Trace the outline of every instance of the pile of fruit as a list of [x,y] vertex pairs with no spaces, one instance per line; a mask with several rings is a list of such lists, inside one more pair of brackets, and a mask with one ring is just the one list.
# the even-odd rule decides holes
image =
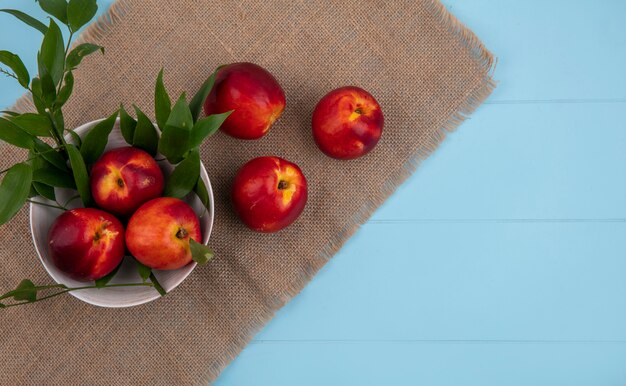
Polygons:
[[[160,197],[165,189],[164,177],[156,161],[149,153],[136,147],[123,147],[106,152],[91,166],[90,177],[91,192],[98,209],[80,208],[62,213],[48,232],[50,253],[57,267],[79,280],[97,280],[111,273],[122,262],[126,249],[142,264],[152,269],[169,270],[181,268],[193,260],[191,245],[202,242],[199,220],[192,208],[182,200],[170,197]],[[251,229],[262,232],[273,232],[284,228],[294,222],[304,210],[307,198],[307,182],[301,170],[296,164],[275,156],[264,156],[252,160],[241,167],[234,180],[232,188],[233,207],[241,220]],[[214,84],[204,103],[204,111],[207,116],[230,113],[221,125],[221,130],[228,135],[242,139],[257,139],[263,137],[283,112],[285,105],[284,92],[274,77],[264,69],[252,63],[236,63],[222,67],[217,71]],[[366,153],[374,147],[382,132],[383,118],[380,107],[370,93],[355,87],[345,87],[330,92],[318,103],[313,116],[313,135],[320,149],[329,156],[342,159],[356,158]],[[126,229],[119,219],[127,222]]]
[[[27,202],[65,210],[53,223],[48,234],[48,252],[55,266],[78,281],[95,281],[95,285],[69,288],[62,284],[38,287],[28,280],[0,297],[0,308],[32,302],[74,290],[106,287],[127,254],[135,258],[143,283],[117,284],[107,286],[148,285],[165,294],[151,270],[175,270],[194,262],[205,263],[213,258],[213,252],[204,244],[198,215],[185,200],[195,194],[206,208],[209,204],[209,192],[200,175],[200,144],[218,130],[237,139],[254,140],[264,137],[286,108],[285,94],[278,82],[268,71],[253,63],[237,63],[218,67],[189,102],[184,92],[173,105],[163,82],[163,70],[157,77],[155,92],[155,124],[135,106],[136,118],[131,117],[123,107],[93,127],[82,138],[64,125],[62,108],[71,94],[74,80],[72,73],[85,56],[104,49],[86,42],[70,51],[56,23],[51,18],[49,27],[27,15],[15,10],[0,10],[11,14],[44,34],[39,60],[39,76],[31,79],[19,56],[0,50],[0,63],[6,65],[10,74],[32,93],[37,113],[4,112],[0,120],[0,140],[28,149],[31,158],[8,169],[0,188],[0,223],[5,223]],[[263,156],[249,161],[240,168],[232,184],[232,207],[244,224],[254,231],[276,232],[292,224],[305,209],[308,189],[307,181],[297,164],[276,156]],[[312,117],[312,135],[319,149],[330,157],[346,160],[363,156],[374,148],[383,133],[383,114],[377,101],[365,89],[349,86],[331,91],[318,102]],[[40,1],[43,9],[68,27],[71,35],[94,16],[97,8],[94,0]],[[76,189],[84,207],[69,210],[57,201],[56,190],[62,188]],[[118,119],[120,132],[129,146],[105,151],[109,137]],[[59,288],[59,293],[37,299],[37,291]],[[160,161],[175,165],[171,174],[163,175]],[[1,301],[10,297],[25,302],[5,305]],[[37,137],[48,137],[56,144],[52,147]],[[48,200],[29,200],[37,195]]]

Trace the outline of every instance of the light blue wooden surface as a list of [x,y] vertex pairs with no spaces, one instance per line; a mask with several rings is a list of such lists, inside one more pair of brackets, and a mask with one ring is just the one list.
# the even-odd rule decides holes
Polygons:
[[[626,385],[626,117],[626,1],[557,1],[445,0],[449,9],[473,30],[500,59],[495,77],[501,82],[486,104],[439,148],[317,276],[299,296],[283,308],[223,374],[216,385]],[[14,36],[19,24],[4,16],[0,20],[0,47],[26,55],[32,70],[39,34],[20,27],[19,40]],[[0,79],[0,106],[9,106],[21,92],[9,79]],[[1,6],[35,9],[31,1],[9,0]]]

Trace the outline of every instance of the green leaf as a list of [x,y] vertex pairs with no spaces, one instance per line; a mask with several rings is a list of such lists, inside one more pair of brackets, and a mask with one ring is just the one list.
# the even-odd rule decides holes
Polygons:
[[104,48],[101,46],[89,43],[83,43],[78,46],[71,51],[68,55],[66,62],[68,70],[73,70],[82,62],[83,58],[99,50],[104,54]]
[[60,137],[63,137],[64,135],[65,128],[64,119],[63,113],[61,109],[60,109],[53,111],[53,115],[54,127]]
[[68,6],[66,0],[38,0],[41,8],[47,13],[55,17],[66,25],[68,23],[67,14],[67,10]]
[[66,160],[57,150],[52,148],[51,146],[35,137],[34,139],[34,145],[33,149],[35,153],[40,155],[40,157],[44,159],[54,166],[60,170],[64,171],[68,171]]
[[202,265],[210,261],[214,258],[214,252],[207,246],[203,244],[199,243],[194,240],[190,238],[189,240],[190,246],[190,250],[192,255],[192,259],[197,263]]
[[19,113],[7,110],[2,110],[4,111],[0,111],[0,113],[5,115],[8,116],[15,116],[20,115]]
[[65,47],[61,31],[56,23],[51,18],[50,24],[43,40],[38,57],[39,69],[39,75],[43,78],[43,74],[49,74],[53,81],[54,85],[58,84],[62,77],[64,68],[65,54]]
[[57,96],[55,104],[57,107],[61,107],[66,103],[70,96],[73,90],[74,82],[74,78],[73,73],[70,71],[65,74],[64,82]]
[[153,124],[145,114],[134,105],[137,116],[137,123],[133,138],[133,146],[141,148],[153,156],[156,155],[157,149],[159,142],[159,137]]
[[17,78],[19,83],[25,88],[29,87],[30,80],[30,76],[25,66],[20,57],[8,51],[0,50],[0,63],[1,63],[9,67],[13,72]]
[[191,132],[193,128],[193,119],[189,107],[187,103],[185,94],[183,93],[175,104],[165,125],[163,128],[158,148],[159,152],[165,156],[171,164],[175,164],[180,162],[185,154],[192,148],[190,145]]
[[210,92],[214,85],[217,72],[224,66],[219,66],[209,77],[194,96],[189,104],[193,119],[194,122],[196,122],[202,110],[202,107],[206,100]]
[[160,284],[156,278],[156,277],[153,272],[151,272],[149,277],[154,286],[154,288],[158,291],[161,296],[165,296],[167,293],[164,289]]
[[128,114],[122,104],[119,111],[120,115],[120,128],[122,135],[126,141],[129,145],[133,145],[134,136],[135,130],[137,123],[137,121]]
[[76,189],[76,185],[73,177],[69,173],[65,173],[53,168],[45,167],[43,168],[39,168],[33,171],[32,179],[33,181],[42,183],[49,186],[55,187],[72,189]]
[[24,131],[31,135],[41,137],[51,137],[53,129],[50,121],[48,117],[33,113],[26,113],[7,118]]
[[99,279],[95,280],[96,289],[97,288],[102,288],[106,286],[115,275],[118,271],[122,264],[120,263],[117,267],[113,269],[110,273],[103,277]]
[[67,11],[68,24],[72,31],[76,32],[77,31],[91,20],[95,15],[97,11],[98,7],[95,0],[69,0]]
[[182,198],[192,191],[198,180],[200,169],[200,164],[199,151],[194,148],[183,161],[178,164],[170,176],[165,187],[164,196],[179,198]]
[[32,167],[26,163],[20,163],[11,167],[0,184],[0,224],[4,224],[12,218],[23,205],[28,197],[30,191],[32,178]]
[[24,131],[19,127],[7,119],[5,118],[0,118],[0,140],[1,140],[15,146],[28,149],[32,148],[33,146],[34,137]]
[[38,182],[34,182],[33,181],[32,186],[37,194],[47,199],[52,201],[56,201],[56,197],[54,187]]
[[144,265],[136,259],[135,260],[138,273],[144,283],[145,283],[152,273],[152,272],[151,268]]
[[80,149],[82,146],[82,140],[80,136],[73,130],[68,130],[68,132],[72,138],[73,143]]
[[25,279],[20,282],[21,283],[17,286],[16,291],[20,291],[12,297],[17,301],[24,300],[28,302],[32,302],[36,300],[37,291],[34,284],[29,279]]
[[4,12],[12,15],[23,22],[32,27],[38,30],[44,35],[47,31],[47,27],[44,23],[18,10],[8,9],[0,9],[0,12]]
[[36,77],[32,79],[31,85],[31,89],[33,93],[32,98],[34,104],[39,114],[46,114],[45,110],[46,108],[45,103],[43,100],[43,92],[40,77]]
[[48,167],[48,164],[46,160],[42,157],[37,155],[35,150],[31,149],[30,149],[28,153],[28,159],[31,160],[26,162],[29,162],[32,168],[33,172],[38,169]]
[[36,190],[32,184],[31,185],[28,197],[29,199],[35,197],[39,195],[39,194]]
[[52,106],[56,99],[56,87],[54,82],[50,74],[44,73],[41,78],[41,96],[46,106]]
[[85,207],[90,207],[92,203],[92,199],[90,191],[89,179],[86,166],[80,152],[75,145],[67,144],[65,147],[69,157],[71,166],[78,192]]
[[198,120],[194,126],[192,130],[190,145],[193,148],[201,145],[204,139],[214,134],[220,127],[223,123],[234,110],[223,113],[210,115],[208,117]]
[[163,82],[163,69],[161,69],[157,78],[155,89],[155,113],[157,124],[162,131],[171,113],[171,101]]
[[194,191],[200,200],[203,205],[205,209],[209,209],[210,205],[210,198],[207,187],[201,177],[199,175],[195,188],[194,186]]
[[111,116],[100,122],[88,132],[82,142],[82,145],[80,151],[86,164],[92,164],[100,158],[108,142],[108,138],[116,121],[118,115],[118,111],[111,115]]

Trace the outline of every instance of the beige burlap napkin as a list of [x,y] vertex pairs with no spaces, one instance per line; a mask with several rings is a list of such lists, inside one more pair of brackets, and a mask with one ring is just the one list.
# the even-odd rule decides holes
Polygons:
[[[430,0],[366,1],[353,0],[197,1],[119,0],[107,14],[86,30],[81,39],[105,46],[107,55],[87,58],[76,75],[75,93],[64,111],[68,127],[110,115],[121,103],[137,103],[144,111],[152,112],[154,83],[160,67],[165,67],[165,81],[173,96],[184,90],[193,94],[217,65],[239,61],[256,62],[274,74],[285,90],[287,101],[285,113],[265,138],[255,141],[239,141],[218,132],[201,149],[215,191],[216,223],[210,243],[217,253],[217,260],[196,270],[179,288],[158,301],[128,309],[105,309],[91,306],[69,296],[0,312],[0,383],[44,385],[97,384],[209,384],[280,308],[299,291],[426,156],[488,96],[494,86],[490,76],[494,59],[472,32],[463,27],[439,2]],[[309,204],[296,224],[276,234],[257,234],[246,229],[235,217],[229,202],[229,187],[235,172],[244,162],[259,155],[277,155],[298,163],[309,181]],[[379,101],[386,117],[383,137],[373,152],[355,161],[337,161],[322,155],[313,142],[310,125],[312,111],[318,99],[333,88],[353,84],[369,90]],[[38,261],[29,232],[26,209],[0,230],[0,290],[12,289],[24,277],[39,283],[52,282]],[[3,145],[0,166],[4,168],[24,156]],[[16,107],[24,111],[32,108],[27,99],[21,99]]]

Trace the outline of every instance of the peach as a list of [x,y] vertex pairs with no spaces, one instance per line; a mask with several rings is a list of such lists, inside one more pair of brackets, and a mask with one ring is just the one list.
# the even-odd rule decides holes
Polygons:
[[146,152],[140,149],[132,147],[123,147],[108,151],[93,165],[90,175],[90,182],[92,195],[97,205],[101,208],[116,215],[125,217],[130,215],[140,206],[147,201],[160,196],[164,188],[164,177],[156,161]]
[[126,245],[131,254],[141,263],[151,268],[163,270],[172,270],[180,268],[190,263],[192,259],[189,242],[190,238],[202,244],[201,228],[198,217],[191,207],[182,200],[169,197],[161,197],[149,201],[141,206],[131,217],[127,225],[126,236]]
[[261,232],[274,232],[286,227],[295,221],[303,211],[307,200],[307,182],[302,172],[298,166],[288,161],[278,157],[260,157],[250,161],[240,168],[235,178],[232,189],[232,199],[235,210],[241,219],[249,228]]
[[384,122],[383,114],[379,104],[369,92],[357,87],[349,86],[337,89],[324,96],[318,103],[313,114],[312,123],[313,137],[321,151],[332,158],[341,159],[353,159],[364,155],[373,149],[378,142],[382,133]]
[[281,116],[286,104],[284,92],[276,80],[268,71],[253,63],[233,63],[218,70],[214,86],[207,98],[204,105],[204,110],[207,115],[226,112],[234,110],[221,126],[221,130],[230,136],[241,139],[257,139],[265,135],[276,120]]
[[75,279],[84,281],[91,280],[96,280],[107,275],[120,264],[125,254],[124,237],[124,229],[119,220],[112,215],[101,210],[90,208],[78,208],[63,213],[55,221],[48,232],[48,250],[54,265]]

